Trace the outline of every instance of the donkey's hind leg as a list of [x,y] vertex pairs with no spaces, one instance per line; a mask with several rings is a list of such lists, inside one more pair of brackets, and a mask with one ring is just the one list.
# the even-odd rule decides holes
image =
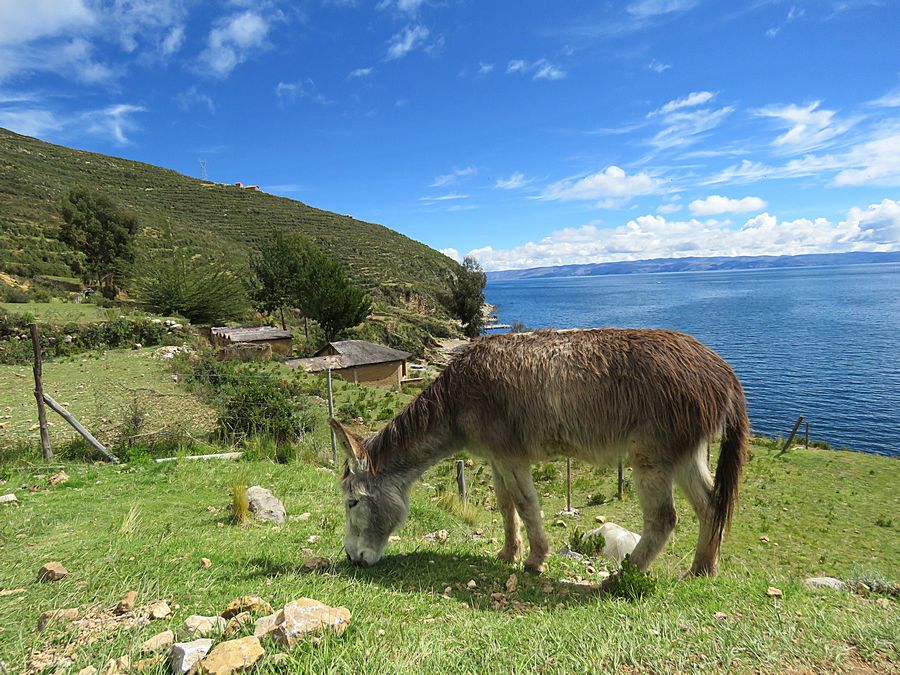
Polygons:
[[544,529],[538,496],[533,483],[530,464],[525,463],[498,466],[501,478],[515,506],[525,525],[530,547],[530,552],[524,563],[526,570],[538,573],[544,572],[548,569],[545,563],[549,550],[549,545]]
[[714,519],[713,481],[705,459],[705,442],[694,452],[684,458],[676,468],[675,479],[679,487],[684,493],[696,514],[699,522],[699,535],[694,560],[689,572],[690,575],[716,575],[720,538],[714,535],[713,523]]
[[633,465],[635,485],[643,515],[643,528],[640,540],[628,559],[640,569],[646,570],[665,545],[676,524],[676,514],[674,506],[673,479],[671,470],[665,466],[643,462],[636,456]]
[[495,493],[498,507],[503,519],[505,538],[503,548],[498,552],[497,557],[506,562],[513,562],[522,551],[523,546],[520,529],[520,520],[512,497],[496,464],[492,464]]

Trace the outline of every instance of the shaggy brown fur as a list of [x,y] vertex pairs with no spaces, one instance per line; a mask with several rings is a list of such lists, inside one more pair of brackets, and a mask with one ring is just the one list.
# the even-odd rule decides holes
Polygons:
[[[714,573],[720,540],[732,517],[745,451],[748,424],[742,387],[731,369],[717,354],[687,335],[670,331],[599,329],[510,334],[479,339],[459,357],[418,397],[380,432],[366,441],[354,438],[357,456],[363,458],[370,476],[402,476],[405,489],[426,467],[463,447],[492,461],[499,505],[506,521],[507,543],[500,557],[513,558],[520,548],[516,513],[524,519],[533,550],[526,564],[541,570],[547,549],[529,466],[560,453],[597,464],[612,464],[624,456],[630,457],[645,519],[643,538],[632,558],[645,568],[662,547],[674,527],[673,480],[684,489],[702,524],[693,573]],[[720,433],[724,436],[714,484],[703,459],[707,442]]]

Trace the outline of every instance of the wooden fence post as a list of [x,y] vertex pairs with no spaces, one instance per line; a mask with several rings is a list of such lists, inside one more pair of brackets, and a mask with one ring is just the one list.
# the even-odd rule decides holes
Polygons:
[[34,393],[37,403],[40,433],[42,452],[45,461],[49,461],[53,458],[53,454],[50,442],[47,424],[46,413],[44,406],[44,396],[42,386],[42,356],[39,333],[36,323],[30,323],[30,331],[34,354],[34,359],[33,370],[35,386]]
[[809,448],[810,436],[810,425],[809,421],[806,421],[805,426],[805,446],[807,450]]
[[118,463],[119,459],[102,445],[84,426],[80,424],[76,418],[50,396],[44,392],[43,399],[47,405],[61,416],[93,447],[110,461],[114,463]]
[[566,477],[567,481],[566,494],[566,512],[571,514],[572,510],[571,499],[571,458],[567,457],[566,460]]
[[804,418],[803,415],[799,416],[792,429],[788,438],[785,442],[783,446],[777,456],[779,456],[786,453],[787,450],[790,446]]
[[618,465],[618,481],[617,494],[620,501],[624,500],[624,468],[621,460]]
[[456,460],[456,477],[457,485],[460,497],[465,502],[467,498],[467,492],[465,480],[465,464],[464,460]]
[[[330,418],[333,418],[334,414],[332,379],[332,373],[331,368],[326,369],[327,375],[328,412]],[[331,428],[331,438],[332,460],[333,465],[337,463],[337,457],[336,434],[334,428]]]

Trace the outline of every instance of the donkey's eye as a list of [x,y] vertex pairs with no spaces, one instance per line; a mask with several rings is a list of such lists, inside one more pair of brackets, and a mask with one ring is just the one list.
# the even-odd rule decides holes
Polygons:
[[359,502],[359,500],[357,499],[349,499],[347,503],[349,508],[353,509],[352,508],[356,506]]

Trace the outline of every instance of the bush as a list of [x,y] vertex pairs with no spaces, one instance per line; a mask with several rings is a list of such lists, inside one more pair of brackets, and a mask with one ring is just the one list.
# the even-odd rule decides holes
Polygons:
[[588,538],[576,527],[570,536],[568,544],[569,549],[590,558],[596,558],[602,555],[606,542],[602,534],[598,533]]
[[18,288],[9,288],[5,294],[5,302],[21,304],[29,302],[29,297],[26,292]]
[[631,602],[656,592],[656,580],[647,573],[640,570],[630,560],[628,556],[626,556],[619,571],[608,579],[605,588],[606,592],[615,597],[621,597]]

